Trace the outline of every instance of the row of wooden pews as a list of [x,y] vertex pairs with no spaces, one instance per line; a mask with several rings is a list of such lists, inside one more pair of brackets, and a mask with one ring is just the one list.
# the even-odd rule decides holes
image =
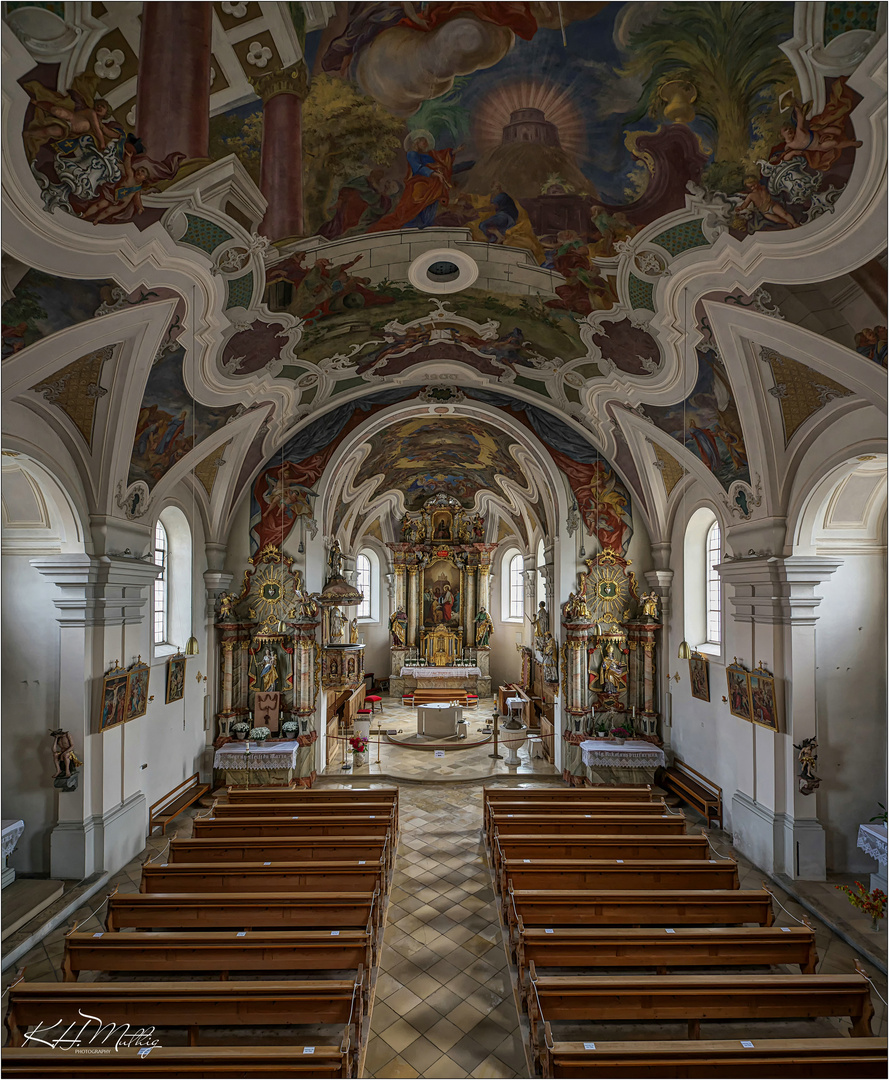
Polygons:
[[[865,1077],[886,1076],[886,1040],[871,1038],[872,1001],[865,973],[818,976],[814,927],[776,927],[768,890],[740,890],[736,861],[712,857],[706,837],[687,834],[685,817],[674,813],[645,786],[585,788],[484,788],[484,831],[517,973],[519,999],[529,1018],[531,1059],[545,1077],[710,1077],[714,1076]],[[849,1019],[853,1038],[769,1039],[774,1020],[824,1017]],[[701,1041],[701,1022],[749,1020],[750,1039]],[[646,1039],[645,1022],[682,1022],[688,1038],[669,1042]],[[596,1024],[639,1024],[634,1041],[608,1042],[596,1038]],[[584,1042],[559,1041],[560,1030],[583,1024]],[[761,973],[776,966],[798,968],[798,974]]]
[[[195,820],[193,837],[171,839],[168,854],[143,864],[140,893],[110,895],[104,932],[67,934],[61,983],[28,982],[23,976],[10,989],[6,1017],[9,1044],[2,1061],[8,1077],[117,1076],[187,1076],[350,1077],[356,1074],[362,1049],[398,831],[398,789],[346,790],[262,789],[230,790],[206,816]],[[287,1046],[258,1045],[270,1028],[287,1028]]]

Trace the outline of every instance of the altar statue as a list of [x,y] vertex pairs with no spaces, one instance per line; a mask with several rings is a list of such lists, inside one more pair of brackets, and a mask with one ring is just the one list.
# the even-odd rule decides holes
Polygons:
[[232,609],[237,597],[234,593],[227,592],[222,594],[219,601],[220,621],[228,621],[232,616]]
[[263,652],[261,660],[258,664],[260,688],[263,692],[275,691],[278,678],[277,658],[273,649],[267,645]]
[[343,557],[338,540],[335,538],[328,552],[328,566],[331,578],[342,577],[342,565]]
[[493,632],[493,623],[487,611],[483,607],[479,609],[475,618],[476,628],[476,647],[489,647],[490,636]]
[[618,695],[627,689],[627,666],[614,658],[614,644],[608,643],[602,665],[601,676],[605,691]]
[[389,620],[389,629],[392,635],[392,644],[396,647],[402,647],[405,645],[406,637],[407,615],[403,608],[399,608],[391,616]]
[[68,732],[64,729],[50,730],[50,735],[54,740],[52,750],[53,758],[56,769],[55,778],[64,777],[69,778],[74,770],[83,764],[77,757],[73,748],[73,743]]
[[545,603],[544,601],[540,601],[536,616],[527,616],[534,627],[534,635],[535,639],[543,639],[549,629],[549,618]]
[[642,605],[642,613],[644,617],[657,618],[658,612],[658,606],[659,598],[657,593],[653,591],[649,593],[643,593],[641,597]]
[[570,591],[568,600],[565,605],[564,611],[565,619],[570,622],[587,621],[592,621],[593,617],[586,604],[583,594],[579,592],[576,594]]
[[348,624],[348,620],[338,607],[333,607],[330,611],[329,617],[330,631],[330,637],[331,641],[338,642],[344,641],[346,625]]
[[553,637],[548,631],[544,633],[541,646],[541,654],[543,659],[544,671],[544,678],[547,683],[558,683],[559,679],[558,672],[558,644]]
[[356,617],[351,620],[350,627],[350,644],[358,644],[358,619]]

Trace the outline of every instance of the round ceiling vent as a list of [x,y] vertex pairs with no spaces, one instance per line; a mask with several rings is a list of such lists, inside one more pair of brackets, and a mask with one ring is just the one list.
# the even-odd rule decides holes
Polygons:
[[419,290],[434,294],[446,294],[458,292],[471,286],[477,279],[479,272],[478,265],[472,257],[458,250],[447,248],[429,250],[416,258],[409,267],[408,276],[412,285]]

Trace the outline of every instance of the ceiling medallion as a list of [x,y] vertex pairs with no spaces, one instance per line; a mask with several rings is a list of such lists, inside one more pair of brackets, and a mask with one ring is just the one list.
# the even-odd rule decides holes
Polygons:
[[449,248],[428,250],[413,260],[408,270],[408,277],[412,285],[420,291],[435,294],[447,294],[461,291],[471,286],[479,276],[479,267],[473,258],[464,252]]

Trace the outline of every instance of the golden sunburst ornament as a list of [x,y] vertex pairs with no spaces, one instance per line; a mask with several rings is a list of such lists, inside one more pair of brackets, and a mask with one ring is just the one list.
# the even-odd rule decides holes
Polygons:
[[283,564],[279,563],[263,565],[254,578],[251,589],[253,606],[259,618],[268,623],[281,616],[292,607],[295,595],[293,580],[284,570]]
[[586,603],[597,619],[620,619],[627,608],[630,597],[630,585],[627,574],[623,567],[610,561],[587,560],[588,572],[585,576],[584,589]]

